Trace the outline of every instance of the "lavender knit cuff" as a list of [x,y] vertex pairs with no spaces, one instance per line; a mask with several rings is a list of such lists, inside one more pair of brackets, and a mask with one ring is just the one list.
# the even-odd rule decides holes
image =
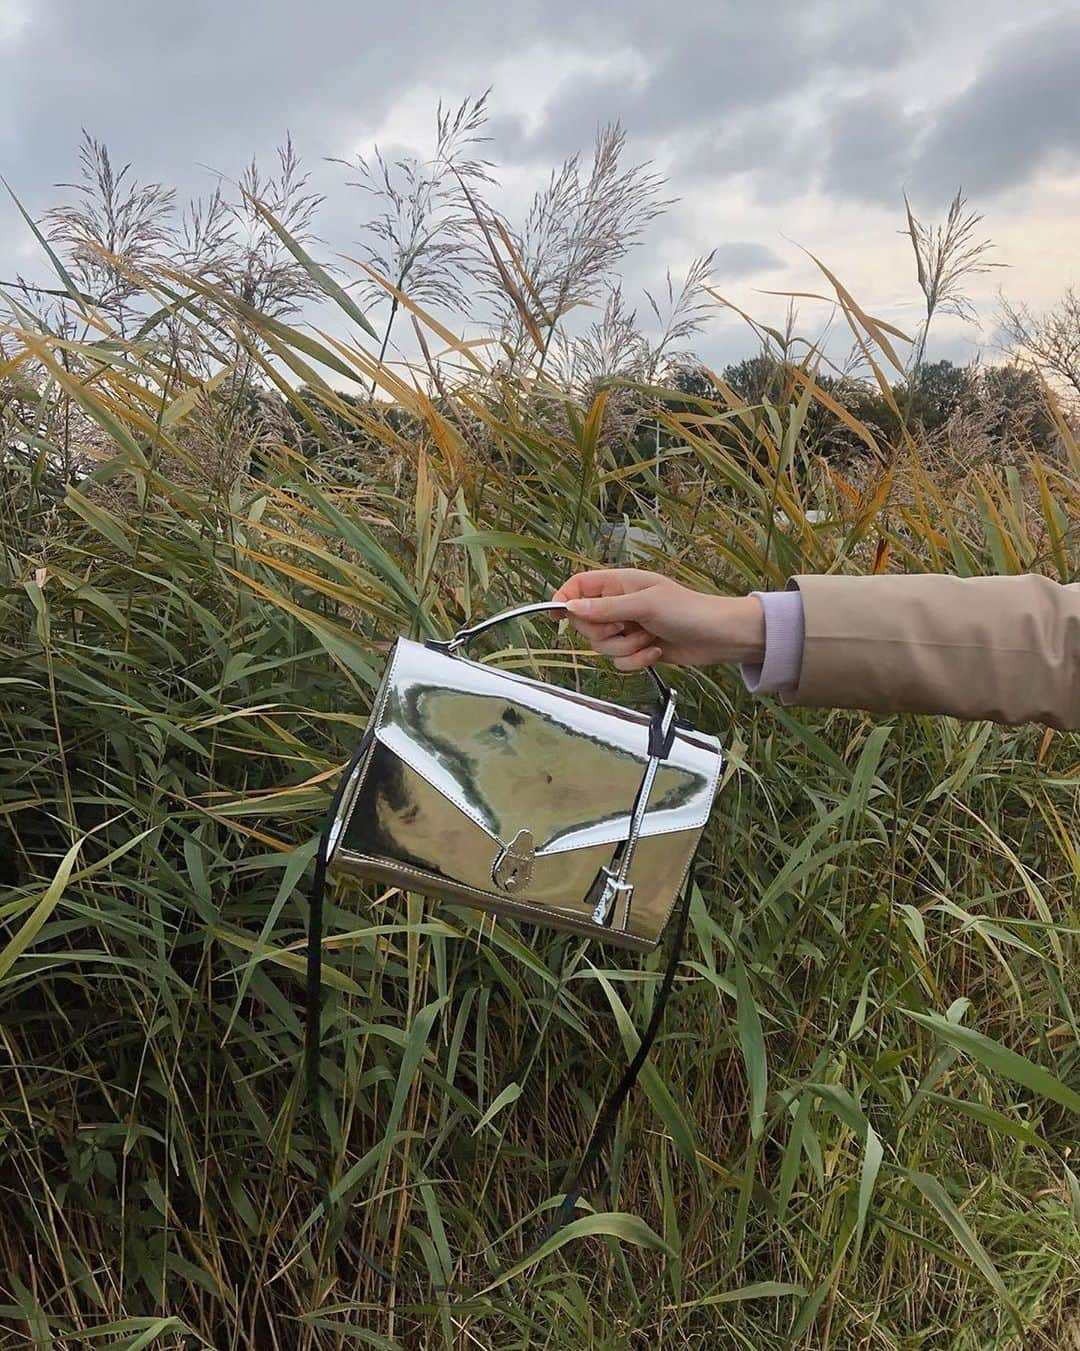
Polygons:
[[741,671],[746,688],[753,694],[792,693],[798,685],[801,669],[804,638],[804,619],[802,598],[797,589],[780,592],[752,592],[762,603],[765,620],[765,650],[762,665],[742,664]]

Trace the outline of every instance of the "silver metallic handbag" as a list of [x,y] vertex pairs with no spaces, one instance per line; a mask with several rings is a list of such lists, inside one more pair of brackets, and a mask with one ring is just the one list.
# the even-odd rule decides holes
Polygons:
[[650,670],[659,698],[651,715],[466,659],[461,653],[472,639],[508,619],[566,607],[550,602],[514,608],[461,631],[445,642],[397,639],[372,711],[364,752],[351,769],[331,827],[326,865],[334,870],[647,951],[655,947],[673,908],[713,803],[723,759],[718,741],[675,720],[675,693]]
[[308,946],[308,1087],[313,1099],[317,1091],[323,891],[327,872],[355,876],[642,951],[655,949],[682,888],[684,903],[668,969],[637,1054],[600,1116],[574,1188],[565,1198],[559,1214],[568,1219],[580,1184],[651,1046],[677,965],[689,902],[688,873],[717,791],[723,760],[719,741],[676,718],[676,694],[649,668],[658,698],[652,712],[633,710],[462,656],[471,639],[506,621],[567,607],[557,602],[540,602],[505,611],[439,641],[396,640],[362,740],[340,781],[317,857]]

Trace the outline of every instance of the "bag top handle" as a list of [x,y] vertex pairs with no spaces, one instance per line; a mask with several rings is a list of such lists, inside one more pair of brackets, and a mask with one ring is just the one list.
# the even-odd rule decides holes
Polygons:
[[[566,602],[548,601],[531,603],[505,610],[469,626],[461,628],[448,640],[429,640],[428,645],[453,656],[475,638],[489,629],[504,622],[534,614],[556,611],[567,613]],[[647,667],[647,671],[655,686],[663,706],[675,706],[676,692],[661,679],[653,667]]]

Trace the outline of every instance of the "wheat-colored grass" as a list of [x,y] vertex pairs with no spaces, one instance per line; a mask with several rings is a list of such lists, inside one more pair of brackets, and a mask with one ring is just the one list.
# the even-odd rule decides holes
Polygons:
[[[653,1065],[619,1124],[594,1213],[516,1276],[490,1283],[525,1253],[652,1001],[660,959],[618,959],[573,939],[396,893],[341,887],[329,904],[324,1112],[335,1198],[328,1221],[318,1212],[317,1143],[301,1107],[303,882],[333,780],[362,726],[390,637],[447,631],[467,616],[549,594],[570,569],[590,563],[610,505],[663,539],[656,564],[690,584],[740,591],[803,570],[1077,571],[1080,458],[1062,417],[1060,461],[937,474],[914,439],[890,448],[855,426],[868,451],[858,482],[829,469],[807,433],[807,410],[824,401],[807,364],[791,372],[791,402],[755,406],[636,393],[659,429],[637,461],[611,452],[605,391],[583,404],[521,370],[503,379],[405,298],[431,349],[446,348],[439,391],[349,344],[263,316],[205,280],[175,273],[144,280],[157,304],[178,306],[205,370],[91,317],[88,336],[62,341],[37,328],[10,335],[4,380],[33,380],[5,405],[0,484],[0,1149],[0,1321],[4,1346],[543,1348],[1063,1348],[1075,1341],[1080,1283],[1080,1192],[1074,1172],[1080,1078],[1077,959],[1080,742],[1073,736],[919,719],[800,713],[749,699],[732,673],[677,674],[686,713],[724,737],[731,763],[704,851],[689,941]],[[491,658],[629,699],[637,691],[538,624],[519,628]],[[295,419],[244,420],[216,352],[280,390]],[[843,295],[856,334],[876,360],[890,336]],[[398,408],[394,418],[334,392],[374,383]],[[364,1262],[364,1252],[399,1274],[390,1294]],[[227,431],[228,472],[204,472]]]

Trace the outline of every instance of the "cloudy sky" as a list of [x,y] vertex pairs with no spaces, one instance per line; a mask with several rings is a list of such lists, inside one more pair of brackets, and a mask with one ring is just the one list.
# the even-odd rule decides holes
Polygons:
[[[624,269],[632,294],[715,248],[717,288],[756,317],[775,322],[784,306],[766,290],[819,289],[819,280],[802,249],[815,252],[839,274],[865,307],[912,330],[919,315],[909,246],[901,234],[903,188],[922,217],[938,219],[958,185],[983,216],[1003,269],[975,281],[981,325],[942,322],[934,350],[960,360],[993,350],[995,293],[1045,306],[1080,272],[1080,2],[1073,0],[758,0],[688,0],[674,7],[651,0],[453,0],[402,0],[379,6],[348,0],[190,0],[182,6],[155,0],[0,0],[0,169],[35,216],[61,197],[54,185],[73,176],[80,128],[87,128],[144,181],[164,181],[185,194],[207,193],[219,172],[234,178],[253,154],[267,161],[288,130],[329,201],[319,225],[329,253],[347,251],[362,229],[366,201],[325,158],[369,152],[372,145],[429,148],[434,106],[491,88],[491,157],[499,166],[499,203],[514,218],[560,159],[591,144],[598,123],[622,119],[634,158],[655,160],[679,202],[653,227]],[[32,238],[6,202],[0,206],[0,275],[48,279]],[[717,365],[753,348],[741,321],[721,314],[700,347]],[[801,328],[816,332],[826,314],[805,301]]]

